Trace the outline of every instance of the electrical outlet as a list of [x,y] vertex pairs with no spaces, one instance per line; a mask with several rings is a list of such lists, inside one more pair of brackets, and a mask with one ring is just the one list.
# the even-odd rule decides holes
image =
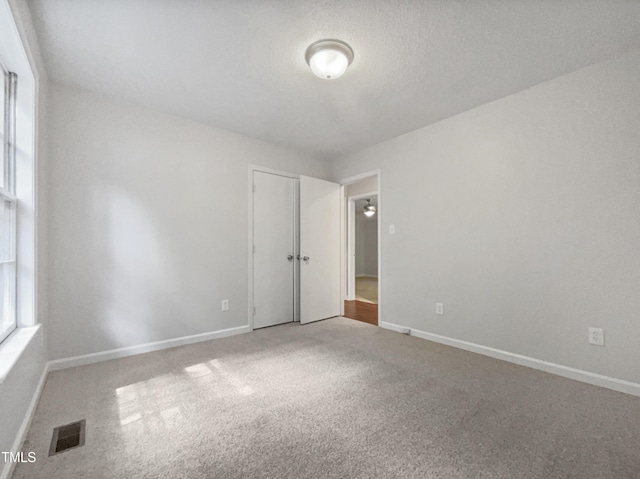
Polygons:
[[601,328],[594,328],[590,327],[588,330],[588,336],[589,344],[599,346],[604,346],[604,330]]
[[389,224],[389,233],[390,235],[394,235],[396,234],[395,225],[391,224],[390,226]]
[[229,300],[222,300],[221,305],[221,310],[224,311],[228,311],[229,309]]
[[439,303],[441,302],[437,303],[436,304],[436,314],[440,315],[444,315],[444,308],[443,303]]

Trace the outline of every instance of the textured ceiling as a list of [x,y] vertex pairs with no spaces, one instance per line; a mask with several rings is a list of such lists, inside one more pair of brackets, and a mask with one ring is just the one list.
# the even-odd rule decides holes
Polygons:
[[[332,158],[380,142],[577,69],[640,47],[640,1],[608,0],[475,0],[405,1],[393,0],[305,1],[128,0],[32,0],[30,5],[51,79],[297,149],[325,158]],[[304,61],[304,51],[312,41],[329,37],[345,40],[354,50],[356,58],[344,77],[330,82],[315,78]]]

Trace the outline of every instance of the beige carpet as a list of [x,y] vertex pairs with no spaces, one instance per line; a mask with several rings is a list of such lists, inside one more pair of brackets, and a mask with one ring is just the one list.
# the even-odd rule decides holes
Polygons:
[[[291,324],[264,329],[248,334],[56,372],[49,376],[23,451],[36,451],[37,462],[18,465],[14,478],[76,479],[81,478],[415,478],[545,478],[640,478],[640,399],[385,330],[356,321],[338,318],[303,326]],[[46,457],[53,427],[86,418],[86,446],[51,457]]]
[[369,277],[357,277],[355,280],[356,300],[366,302],[378,304],[378,279]]

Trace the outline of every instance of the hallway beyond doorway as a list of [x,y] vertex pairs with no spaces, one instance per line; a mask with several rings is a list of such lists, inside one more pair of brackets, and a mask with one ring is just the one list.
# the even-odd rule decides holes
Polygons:
[[374,325],[378,325],[379,317],[379,271],[380,247],[378,239],[379,233],[380,198],[379,191],[379,171],[374,171],[367,174],[343,180],[345,201],[344,206],[345,233],[343,238],[344,244],[345,276],[343,296],[344,304],[344,317],[368,323]]
[[344,317],[368,323],[374,325],[378,326],[378,305],[373,303],[354,300],[345,300]]
[[349,301],[345,301],[344,316],[348,318],[357,320],[378,326],[378,278],[370,276],[362,276],[355,279],[355,300]]
[[355,299],[358,301],[377,304],[378,302],[378,281],[377,277],[365,276],[355,278]]

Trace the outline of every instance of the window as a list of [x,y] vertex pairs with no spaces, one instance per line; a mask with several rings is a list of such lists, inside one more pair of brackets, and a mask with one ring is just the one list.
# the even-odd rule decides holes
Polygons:
[[17,327],[16,308],[16,218],[17,200],[15,194],[15,139],[16,97],[17,75],[6,70],[0,59],[0,76],[2,77],[0,85],[0,131],[2,148],[1,157],[2,161],[0,171],[0,343]]

